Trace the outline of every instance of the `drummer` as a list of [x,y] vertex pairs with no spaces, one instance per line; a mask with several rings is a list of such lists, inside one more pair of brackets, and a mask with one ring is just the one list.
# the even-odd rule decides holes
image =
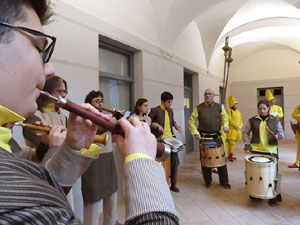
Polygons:
[[[201,145],[202,141],[201,138],[209,138],[220,139],[221,126],[223,123],[223,128],[224,132],[228,133],[229,129],[228,128],[228,117],[226,112],[224,108],[219,104],[213,101],[215,96],[213,89],[206,89],[204,93],[204,102],[199,105],[194,109],[192,114],[189,120],[189,128],[192,134],[196,140],[199,140]],[[231,187],[228,180],[228,175],[226,163],[224,166],[218,167],[218,172],[220,184],[226,189],[230,189]],[[202,172],[205,183],[206,188],[209,188],[211,186],[212,178],[212,173],[211,168],[205,167],[207,166],[202,165]],[[199,122],[198,129],[196,127],[197,120]]]
[[[273,156],[278,159],[278,139],[282,139],[284,137],[284,133],[280,121],[274,117],[269,114],[269,102],[266,100],[259,101],[257,106],[258,108],[258,115],[250,118],[243,132],[243,140],[245,144],[245,150],[249,150],[253,153],[265,154]],[[269,199],[269,204],[272,205],[276,204],[276,202],[282,201],[280,193],[273,199]],[[253,197],[249,197],[256,202],[257,199]],[[250,136],[252,132],[252,137]]]
[[[173,110],[172,111],[171,107],[173,100],[173,95],[169,92],[164,91],[161,95],[161,104],[156,107],[151,109],[149,116],[152,120],[151,129],[152,132],[156,137],[159,142],[163,139],[173,137],[175,136],[173,132],[172,127],[174,126],[177,131],[182,132],[181,127],[175,122]],[[178,152],[171,152],[171,185],[170,190],[174,192],[178,192],[181,190],[176,186],[177,182],[177,170],[179,163]]]

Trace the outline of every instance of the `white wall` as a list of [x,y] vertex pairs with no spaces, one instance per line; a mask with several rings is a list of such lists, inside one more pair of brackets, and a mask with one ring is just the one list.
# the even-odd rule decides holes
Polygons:
[[[149,100],[149,109],[155,107],[161,103],[160,97],[162,92],[167,91],[171,92],[174,97],[172,105],[172,108],[174,112],[174,118],[176,122],[180,125],[184,132],[185,127],[184,122],[184,101],[183,72],[183,67],[162,57],[157,56],[145,51],[142,52],[143,82],[143,90],[142,96]],[[183,150],[179,155],[180,157],[180,161],[183,162],[184,158]],[[174,129],[174,132],[177,137],[180,138],[180,134]],[[136,98],[140,98],[139,93],[136,93]]]
[[80,0],[63,0],[63,2],[69,5],[85,12],[119,29],[133,34],[156,45],[160,45],[159,26],[159,21],[157,21],[156,16],[151,3],[149,0],[142,1],[138,0],[119,1],[101,0],[103,1],[95,0],[84,1]]
[[234,61],[231,66],[230,73],[230,81],[232,82],[239,81],[256,80],[273,79],[285,77],[300,77],[300,64],[298,64],[300,58],[300,54],[294,51],[285,49],[270,49],[262,51],[252,54],[243,60],[238,61]]

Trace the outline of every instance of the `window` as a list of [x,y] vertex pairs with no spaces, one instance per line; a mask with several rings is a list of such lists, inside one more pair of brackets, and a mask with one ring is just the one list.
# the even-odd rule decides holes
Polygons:
[[100,41],[99,48],[99,86],[104,95],[105,103],[105,108],[114,108],[120,110],[130,110],[132,105],[132,88],[134,79],[133,76],[133,53],[128,51],[106,43]]

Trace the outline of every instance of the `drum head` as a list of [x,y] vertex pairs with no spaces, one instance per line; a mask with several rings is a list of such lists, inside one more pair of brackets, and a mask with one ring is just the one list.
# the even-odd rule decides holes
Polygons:
[[179,148],[183,146],[183,145],[182,141],[176,138],[172,137],[168,138],[163,139],[163,142],[169,145],[174,147],[175,148]]
[[274,161],[273,159],[268,157],[262,156],[252,156],[248,158],[249,161],[259,163],[269,163]]

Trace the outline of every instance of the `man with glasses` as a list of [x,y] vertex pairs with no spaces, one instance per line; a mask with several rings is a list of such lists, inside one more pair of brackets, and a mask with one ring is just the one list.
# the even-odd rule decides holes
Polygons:
[[[69,167],[68,176],[63,178],[72,184],[74,176],[82,173],[86,168],[84,164],[80,171],[74,170],[72,156],[62,168],[53,161],[47,163],[46,168],[17,156],[13,154],[8,142],[11,138],[11,131],[5,126],[11,122],[22,121],[35,112],[37,108],[36,100],[44,86],[45,80],[54,75],[54,69],[49,61],[55,45],[55,38],[43,33],[42,24],[46,23],[51,14],[49,10],[49,2],[45,0],[0,0],[0,7],[0,132],[0,224],[79,224],[73,213],[59,184],[54,176]],[[127,218],[130,224],[137,222],[143,223],[150,217],[159,224],[179,224],[173,201],[164,178],[163,168],[153,160],[155,156],[156,142],[148,127],[143,126],[138,120],[127,121],[122,119],[118,122],[125,133],[125,138],[117,136],[117,141],[122,152],[123,157],[127,159],[125,169],[128,200]],[[90,122],[70,112],[66,138],[60,152],[65,156],[89,147],[99,127]],[[83,104],[82,107],[107,120],[111,118],[102,114],[89,104]],[[142,197],[147,197],[147,202]],[[91,156],[91,160],[97,157]],[[153,183],[161,184],[153,186]]]
[[[1,79],[0,86],[0,162],[0,224],[30,224],[34,223],[47,224],[59,223],[64,224],[78,224],[62,190],[59,183],[64,182],[71,185],[96,157],[89,157],[88,161],[74,171],[73,167],[76,163],[73,159],[75,154],[81,154],[77,150],[89,147],[98,128],[89,121],[78,117],[71,113],[68,123],[72,129],[68,129],[66,139],[55,157],[47,163],[46,168],[21,158],[13,153],[8,143],[11,138],[11,132],[5,125],[9,123],[23,120],[34,113],[37,108],[36,100],[44,86],[46,79],[54,75],[54,69],[49,62],[55,43],[56,38],[43,34],[42,23],[46,22],[50,15],[47,2],[42,0],[1,0],[0,5],[0,75]],[[89,105],[84,105],[85,108],[105,118],[102,114]],[[59,163],[55,161],[62,156],[69,159]],[[61,179],[56,181],[57,173]]]
[[[218,140],[222,143],[220,135],[222,124],[224,132],[228,133],[228,117],[226,112],[224,108],[219,104],[213,101],[215,96],[213,89],[206,89],[204,93],[204,102],[199,105],[194,109],[192,114],[189,120],[189,128],[191,133],[200,144],[208,139]],[[228,182],[228,175],[227,168],[226,164],[218,168],[218,172],[220,184],[227,189],[232,188]],[[210,187],[212,180],[212,172],[211,168],[206,166],[202,164],[201,157],[201,150],[200,152],[200,159],[202,167],[202,172],[205,183],[206,188]],[[196,124],[198,121],[198,130]]]

